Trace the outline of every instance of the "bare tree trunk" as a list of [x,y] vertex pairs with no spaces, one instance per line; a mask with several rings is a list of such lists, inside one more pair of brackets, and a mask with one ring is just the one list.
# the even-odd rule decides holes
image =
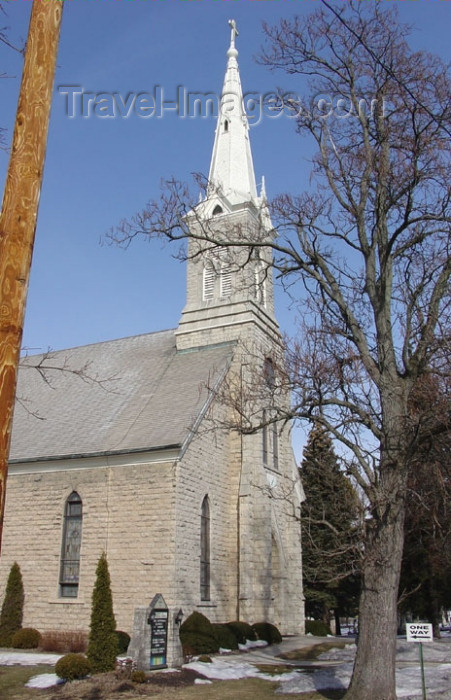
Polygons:
[[337,609],[334,610],[335,624],[335,635],[337,636],[341,636],[342,632],[341,631],[341,626],[339,613]]
[[33,2],[11,154],[0,219],[0,466],[0,548],[4,512],[8,463],[18,364],[29,276],[45,156],[49,118],[63,4],[60,0],[34,1]]
[[403,530],[404,518],[402,487],[392,495],[392,500],[376,523],[370,521],[368,540],[362,574],[362,591],[359,613],[359,641],[352,680],[345,700],[396,700],[395,678],[397,620],[397,602],[404,534]]

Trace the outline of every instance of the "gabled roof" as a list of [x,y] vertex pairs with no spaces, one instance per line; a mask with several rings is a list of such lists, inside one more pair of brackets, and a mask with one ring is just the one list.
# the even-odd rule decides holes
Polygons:
[[[190,432],[208,401],[208,388],[219,380],[229,364],[233,350],[231,345],[205,347],[185,352],[176,352],[174,331],[170,330],[53,352],[48,356],[24,357],[20,367],[10,461],[21,461],[140,451],[183,445]],[[42,362],[42,367],[58,367],[63,369],[45,369],[43,378],[38,370],[31,367]]]

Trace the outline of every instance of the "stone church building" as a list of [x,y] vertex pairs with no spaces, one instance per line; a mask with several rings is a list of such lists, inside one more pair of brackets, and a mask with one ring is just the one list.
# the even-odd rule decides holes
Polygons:
[[[108,558],[117,628],[131,633],[136,609],[147,605],[157,593],[163,596],[169,610],[168,661],[171,665],[181,658],[175,614],[181,609],[185,618],[196,609],[216,623],[240,619],[248,622],[271,621],[285,634],[304,632],[299,511],[303,495],[292,450],[289,425],[274,420],[289,399],[279,380],[283,375],[283,348],[274,310],[271,251],[267,244],[273,235],[264,192],[257,192],[235,46],[236,29],[233,22],[206,197],[184,219],[194,237],[189,243],[187,261],[187,297],[178,328],[55,352],[50,358],[30,357],[23,362],[20,372],[10,462],[0,574],[0,597],[13,561],[20,565],[25,589],[24,625],[41,630],[88,630],[96,565],[103,550]],[[29,367],[43,362],[40,371]]]

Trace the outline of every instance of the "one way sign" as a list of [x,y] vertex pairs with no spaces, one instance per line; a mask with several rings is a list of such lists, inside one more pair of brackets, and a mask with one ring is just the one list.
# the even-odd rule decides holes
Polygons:
[[433,628],[432,624],[428,623],[406,623],[407,642],[433,642]]

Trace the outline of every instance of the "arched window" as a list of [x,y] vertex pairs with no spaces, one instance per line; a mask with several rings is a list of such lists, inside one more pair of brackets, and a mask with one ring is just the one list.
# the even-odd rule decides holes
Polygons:
[[80,560],[81,537],[82,531],[82,502],[80,497],[77,492],[72,492],[66,501],[64,519],[64,524],[61,557],[60,568],[60,596],[73,598],[78,596]]
[[208,496],[205,496],[202,503],[201,512],[200,552],[200,597],[202,601],[206,601],[210,600],[210,510]]
[[275,385],[275,370],[273,361],[270,357],[266,357],[264,361],[264,365],[263,370],[265,380],[267,385],[271,391],[274,391]]
[[212,215],[214,216],[219,215],[223,213],[223,211],[222,207],[218,204],[218,206],[217,204],[213,210]]
[[228,128],[229,124],[228,120],[225,120],[224,123],[224,131],[227,132],[228,132]]

